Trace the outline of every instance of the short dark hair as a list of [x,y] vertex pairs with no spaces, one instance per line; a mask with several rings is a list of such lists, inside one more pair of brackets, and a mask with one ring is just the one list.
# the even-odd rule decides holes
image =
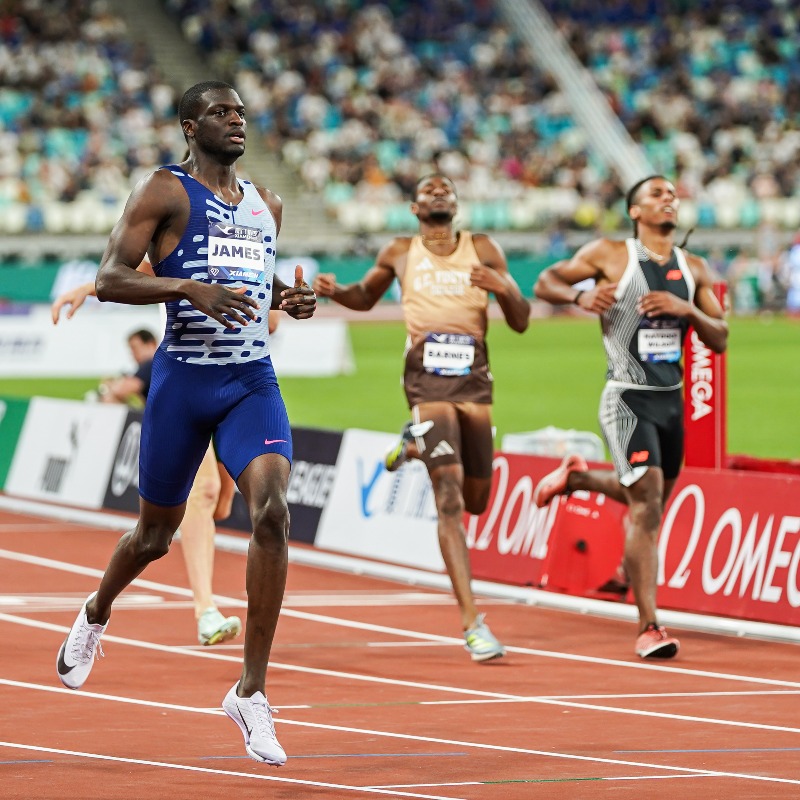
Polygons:
[[148,344],[155,343],[156,339],[154,335],[150,330],[146,329],[141,329],[136,331],[135,331],[128,336],[128,341],[137,338],[141,340],[144,344]]
[[195,84],[185,91],[179,103],[178,110],[179,123],[182,125],[183,121],[188,119],[195,120],[199,112],[202,97],[208,90],[222,90],[222,89],[235,91],[233,87],[227,83],[220,81],[206,81]]
[[415,200],[418,192],[418,187],[424,182],[426,182],[434,178],[440,178],[450,183],[453,188],[454,193],[457,195],[454,182],[452,179],[440,172],[433,172],[424,175],[417,180],[412,190],[412,200]]
[[651,180],[658,179],[668,180],[666,177],[660,174],[652,174],[640,180],[629,189],[626,196],[626,209],[629,210],[632,206],[636,204],[636,196],[640,188],[646,183]]

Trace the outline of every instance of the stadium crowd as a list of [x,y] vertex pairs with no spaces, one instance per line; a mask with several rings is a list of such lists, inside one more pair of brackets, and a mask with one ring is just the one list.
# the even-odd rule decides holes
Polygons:
[[[571,223],[586,227],[623,221],[622,184],[590,151],[588,135],[573,124],[565,98],[554,81],[533,64],[531,55],[500,19],[494,3],[435,0],[424,5],[405,1],[334,0],[330,2],[245,0],[233,3],[210,0],[166,0],[167,7],[181,18],[186,36],[232,71],[268,140],[299,172],[308,188],[324,192],[332,209],[354,198],[366,206],[404,201],[416,175],[433,162],[458,181],[462,201],[489,204],[478,222],[485,227],[513,227],[516,221],[541,224],[566,215]],[[800,174],[796,165],[800,142],[800,57],[798,8],[785,0],[667,2],[656,0],[602,3],[549,0],[544,3],[576,56],[589,70],[634,139],[641,143],[655,169],[674,176],[682,196],[695,200],[700,226],[755,226],[764,215],[787,227],[800,223]],[[535,206],[540,213],[515,219],[515,212],[534,191],[549,201]],[[611,205],[612,219],[601,215]],[[398,224],[409,224],[401,212]]]
[[[239,87],[251,117],[270,147],[297,171],[308,191],[324,193],[329,210],[345,224],[365,209],[383,209],[382,228],[403,229],[410,225],[407,196],[417,177],[432,165],[455,179],[472,228],[544,228],[555,225],[608,229],[624,224],[621,181],[591,152],[589,135],[573,123],[565,96],[499,16],[495,3],[434,0],[423,5],[409,0],[162,0],[217,73],[228,77]],[[708,227],[756,226],[765,220],[789,229],[800,224],[800,45],[800,11],[787,0],[620,1],[546,0],[544,4],[564,37],[657,170],[674,177],[685,203],[684,219]],[[184,145],[173,123],[177,90],[155,68],[148,49],[126,37],[125,24],[103,4],[66,0],[6,0],[0,12],[0,203],[4,230],[108,230],[132,184],[146,171],[179,155]]]
[[133,184],[144,174],[183,151],[184,143],[174,123],[177,91],[158,73],[146,48],[131,41],[123,21],[109,11],[104,3],[85,3],[62,0],[11,0],[0,5],[0,212],[6,232],[70,230],[108,232]]

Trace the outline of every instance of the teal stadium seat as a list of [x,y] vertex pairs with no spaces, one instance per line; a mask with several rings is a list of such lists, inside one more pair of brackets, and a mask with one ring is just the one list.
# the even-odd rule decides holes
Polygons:
[[501,199],[493,203],[494,217],[494,230],[502,231],[511,229],[513,226],[511,212],[510,201],[506,199]]
[[391,175],[394,171],[397,163],[402,156],[400,148],[396,141],[383,139],[375,144],[374,153],[380,167],[386,174]]
[[469,207],[469,212],[470,218],[469,225],[471,230],[475,231],[492,230],[494,223],[494,216],[489,204],[481,202],[471,203]]
[[740,216],[740,226],[747,228],[752,228],[757,226],[761,219],[761,211],[758,202],[753,198],[747,198],[742,206]]
[[697,221],[698,227],[711,228],[716,225],[716,216],[714,206],[707,202],[701,202],[698,206],[698,217]]
[[397,203],[387,206],[385,215],[386,225],[386,229],[393,232],[414,231],[417,227],[417,219],[412,213],[408,203]]

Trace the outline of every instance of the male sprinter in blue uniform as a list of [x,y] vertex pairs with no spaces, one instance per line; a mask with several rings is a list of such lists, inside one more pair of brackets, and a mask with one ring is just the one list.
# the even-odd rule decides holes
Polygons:
[[[183,517],[192,482],[213,435],[218,456],[236,482],[249,507],[253,530],[247,565],[248,618],[242,674],[223,700],[223,709],[240,727],[250,757],[280,767],[287,758],[276,737],[265,690],[267,664],[285,588],[289,518],[286,497],[292,454],[290,426],[269,355],[269,308],[280,309],[299,319],[314,314],[316,299],[297,267],[294,288],[274,277],[277,237],[283,208],[279,196],[236,177],[235,163],[245,150],[246,127],[244,106],[234,88],[217,81],[197,84],[186,91],[179,105],[179,119],[190,150],[186,161],[157,170],[138,183],[110,237],[96,280],[98,299],[133,304],[167,303],[166,333],[154,359],[152,382],[143,420],[140,455],[140,515],[135,527],[120,539],[97,591],[88,597],[57,657],[59,679],[70,688],[79,689],[89,675],[116,598],[152,561],[164,556]],[[136,270],[146,253],[153,267],[154,277]]]
[[[622,242],[599,238],[583,246],[571,260],[553,265],[541,274],[535,286],[535,296],[554,304],[574,304],[600,315],[608,366],[607,381],[600,403],[600,422],[616,471],[589,470],[581,455],[568,455],[559,468],[541,480],[534,491],[534,502],[541,508],[558,494],[579,489],[600,492],[628,505],[629,512],[623,561],[639,612],[640,627],[634,651],[642,658],[669,658],[678,654],[679,642],[657,623],[656,599],[659,531],[664,507],[678,477],[683,457],[683,402],[681,361],[685,336],[690,324],[707,347],[718,354],[727,346],[728,327],[713,291],[713,278],[705,260],[673,245],[679,202],[673,184],[659,174],[639,181],[628,191],[627,208],[634,225],[634,237]],[[579,292],[572,286],[592,277],[596,283],[593,289]]]

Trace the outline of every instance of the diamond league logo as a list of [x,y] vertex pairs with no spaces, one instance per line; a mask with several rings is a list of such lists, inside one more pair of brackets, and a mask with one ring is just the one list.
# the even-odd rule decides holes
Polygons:
[[218,267],[209,267],[209,273],[212,277],[216,278],[220,273],[220,271]]

